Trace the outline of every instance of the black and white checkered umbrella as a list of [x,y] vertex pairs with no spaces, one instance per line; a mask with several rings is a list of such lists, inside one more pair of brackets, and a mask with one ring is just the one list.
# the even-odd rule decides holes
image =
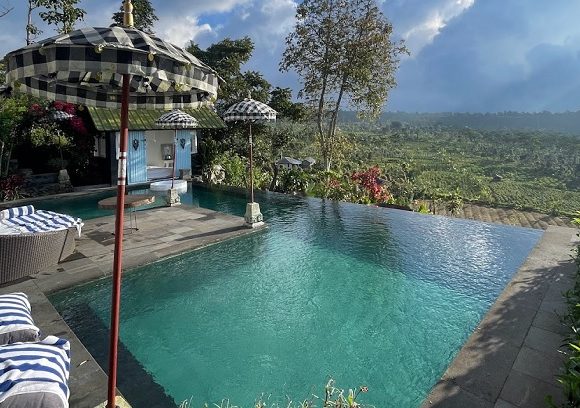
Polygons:
[[[231,122],[240,121],[249,122],[249,153],[250,187],[250,198],[252,205],[254,202],[253,173],[253,150],[252,129],[251,124],[254,122],[258,122],[275,121],[277,113],[276,111],[264,103],[251,99],[251,95],[248,95],[248,97],[241,101],[229,107],[223,114],[223,119],[227,122]],[[261,222],[261,213],[258,218]]]
[[216,95],[218,86],[218,77],[214,70],[183,49],[137,29],[116,26],[103,28],[83,28],[67,34],[58,35],[6,54],[7,66],[6,83],[14,89],[47,99],[107,108],[119,108],[121,104],[122,74],[131,74],[129,108],[171,109],[181,107],[198,107],[200,103]]
[[245,98],[244,100],[233,105],[228,108],[223,115],[223,119],[226,121],[275,121],[277,113],[274,109],[263,103],[250,98]]
[[180,110],[177,109],[170,112],[168,112],[159,117],[155,122],[156,125],[162,127],[171,128],[175,130],[175,134],[173,148],[172,175],[172,183],[171,188],[173,189],[174,185],[175,173],[175,145],[177,141],[177,129],[193,129],[199,127],[199,123],[195,118],[188,114]]
[[157,126],[176,129],[178,128],[187,129],[193,129],[199,127],[199,123],[195,118],[188,114],[180,110],[177,109],[166,113],[159,117],[155,122]]

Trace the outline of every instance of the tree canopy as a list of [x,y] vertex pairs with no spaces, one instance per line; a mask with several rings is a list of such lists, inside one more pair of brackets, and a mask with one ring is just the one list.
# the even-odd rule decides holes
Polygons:
[[[149,0],[133,0],[132,3],[133,7],[134,25],[137,29],[147,32],[153,32],[153,27],[158,18],[155,13],[155,10],[152,6]],[[122,4],[119,12],[114,13],[112,17],[113,21],[119,25],[123,25],[124,15],[124,8]]]
[[295,122],[299,122],[305,119],[307,112],[303,104],[292,102],[292,92],[290,88],[285,88],[275,87],[270,93],[270,97],[269,106],[276,110],[280,119],[287,119]]
[[305,0],[297,7],[295,28],[286,39],[286,46],[280,66],[281,71],[295,70],[300,77],[303,86],[299,95],[315,108],[321,154],[326,168],[330,170],[336,141],[336,125],[340,108],[346,102],[360,113],[372,116],[378,115],[387,99],[389,90],[396,86],[394,74],[398,66],[400,54],[408,52],[403,44],[391,40],[392,26],[382,13],[374,0]]
[[218,74],[225,82],[221,84],[218,93],[218,100],[216,103],[217,110],[224,110],[232,104],[245,98],[251,91],[252,98],[267,103],[270,95],[271,84],[266,80],[260,72],[256,71],[242,71],[242,67],[250,58],[254,49],[254,42],[248,37],[234,40],[227,38],[209,46],[206,50],[202,50],[198,45],[192,42],[187,48],[188,51],[205,63],[217,71]]

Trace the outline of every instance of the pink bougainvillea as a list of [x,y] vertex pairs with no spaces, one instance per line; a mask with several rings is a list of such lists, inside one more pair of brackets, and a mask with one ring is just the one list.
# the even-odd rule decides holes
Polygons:
[[40,116],[44,114],[44,108],[39,104],[35,103],[31,105],[29,110],[31,114],[32,114],[35,116]]
[[87,130],[82,119],[83,118],[77,117],[79,116],[75,116],[70,119],[70,126],[73,131],[78,134],[85,135],[87,132]]
[[387,201],[390,197],[390,195],[384,186],[378,181],[381,174],[380,168],[377,165],[361,172],[354,172],[351,177],[351,179],[362,187],[368,194],[371,200],[378,203]]
[[71,114],[75,114],[76,112],[76,108],[74,104],[68,103],[64,103],[63,106],[62,110],[67,113]]
[[53,103],[53,108],[58,111],[62,111],[64,107],[65,103],[64,102],[56,101],[54,102]]

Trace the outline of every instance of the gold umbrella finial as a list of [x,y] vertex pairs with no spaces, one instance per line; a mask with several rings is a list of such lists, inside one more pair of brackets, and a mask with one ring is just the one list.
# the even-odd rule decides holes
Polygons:
[[134,26],[133,11],[133,6],[131,0],[124,0],[124,26],[129,28],[133,28]]

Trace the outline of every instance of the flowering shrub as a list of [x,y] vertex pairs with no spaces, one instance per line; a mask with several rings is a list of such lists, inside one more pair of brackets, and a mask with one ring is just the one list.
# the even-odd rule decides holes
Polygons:
[[390,195],[380,181],[381,172],[378,166],[374,166],[362,172],[354,172],[350,178],[361,187],[368,196],[371,202],[379,203],[388,201]]
[[20,198],[19,191],[24,181],[22,177],[17,175],[11,175],[0,179],[0,201],[11,201]]

